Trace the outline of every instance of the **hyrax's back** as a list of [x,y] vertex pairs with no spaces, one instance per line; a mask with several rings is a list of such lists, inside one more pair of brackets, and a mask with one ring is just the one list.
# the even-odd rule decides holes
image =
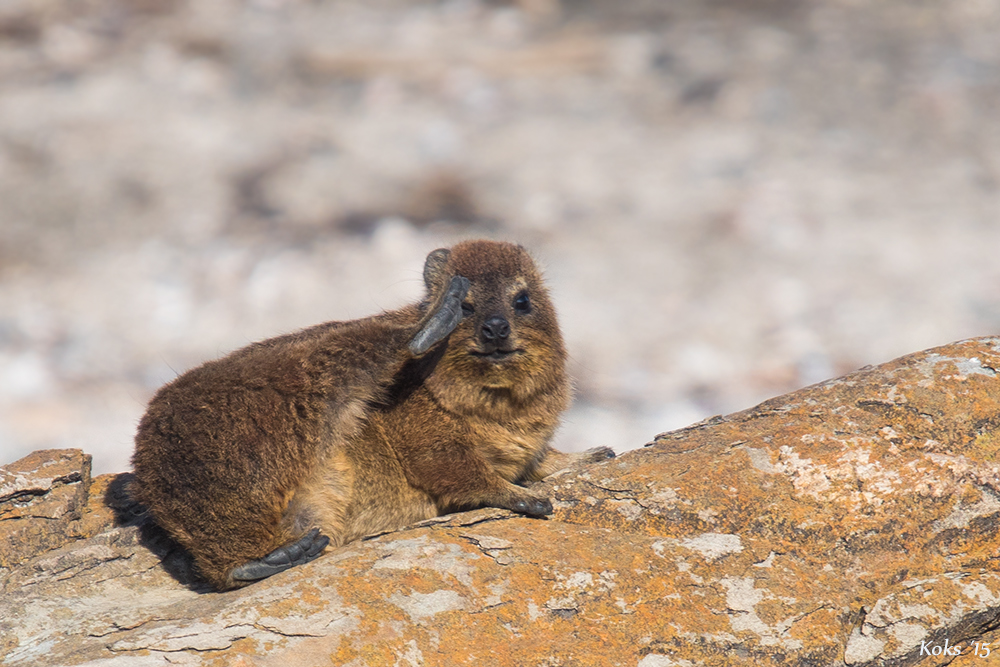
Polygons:
[[[431,253],[424,268],[428,297],[419,304],[363,320],[328,324],[256,344],[186,373],[157,392],[139,426],[134,459],[136,497],[149,507],[157,521],[191,552],[201,573],[219,589],[242,585],[314,558],[331,538],[336,545],[370,532],[392,529],[434,514],[480,506],[497,506],[532,515],[548,514],[552,505],[519,486],[564,466],[571,459],[547,446],[570,394],[563,368],[565,355],[553,308],[533,262],[522,247],[477,240]],[[604,448],[586,457],[596,461],[613,454]]]

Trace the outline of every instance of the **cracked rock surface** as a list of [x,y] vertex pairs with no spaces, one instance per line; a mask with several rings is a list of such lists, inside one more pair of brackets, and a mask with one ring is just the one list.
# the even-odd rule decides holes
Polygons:
[[[19,552],[10,551],[13,538],[5,538],[0,583],[4,622],[0,627],[0,663],[7,665],[524,665],[834,665],[985,664],[972,651],[996,638],[1000,619],[1000,535],[1000,338],[983,338],[918,353],[767,401],[755,408],[661,435],[646,447],[610,461],[555,474],[543,484],[556,511],[548,520],[534,520],[491,509],[443,517],[329,551],[319,559],[241,590],[221,594],[208,592],[191,573],[188,559],[127,500],[128,475],[101,476],[88,485],[87,456],[72,450],[39,452],[0,471],[0,531],[30,521],[51,521],[48,541]],[[932,652],[946,643],[961,655]]]

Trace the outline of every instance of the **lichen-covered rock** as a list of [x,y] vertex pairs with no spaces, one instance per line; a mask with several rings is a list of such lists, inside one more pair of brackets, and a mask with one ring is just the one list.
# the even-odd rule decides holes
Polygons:
[[11,568],[25,559],[57,547],[81,535],[79,523],[89,496],[91,463],[91,457],[78,449],[62,450],[40,450],[0,469],[0,568]]
[[128,476],[94,482],[124,525],[111,526],[109,508],[90,511],[92,535],[26,560],[3,574],[0,661],[6,665],[563,665],[838,665],[981,664],[1000,623],[1000,339],[977,339],[938,348],[776,398],[750,410],[659,436],[649,446],[602,464],[563,472],[545,482],[556,509],[549,520],[532,520],[494,509],[455,515],[348,545],[307,564],[238,591],[207,594],[190,575],[186,556],[121,501]]

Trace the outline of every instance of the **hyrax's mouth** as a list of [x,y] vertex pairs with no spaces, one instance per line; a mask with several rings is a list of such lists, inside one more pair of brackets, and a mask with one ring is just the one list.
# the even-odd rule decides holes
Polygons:
[[472,356],[492,362],[500,362],[508,359],[523,353],[523,350],[517,349],[505,350],[497,348],[492,350],[471,350],[470,353]]

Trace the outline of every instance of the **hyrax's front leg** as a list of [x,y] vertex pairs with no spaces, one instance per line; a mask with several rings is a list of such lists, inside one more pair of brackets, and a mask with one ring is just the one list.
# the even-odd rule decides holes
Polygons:
[[498,507],[531,516],[544,516],[552,513],[552,505],[548,499],[536,496],[526,489],[504,479],[480,456],[471,448],[459,442],[437,442],[432,448],[419,450],[397,449],[403,464],[408,483],[432,496],[441,514],[485,507]]

